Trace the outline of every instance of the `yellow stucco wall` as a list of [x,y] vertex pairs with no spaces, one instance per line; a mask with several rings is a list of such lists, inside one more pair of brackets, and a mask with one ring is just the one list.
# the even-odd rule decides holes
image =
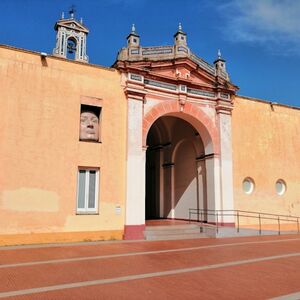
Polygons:
[[[274,213],[275,214],[293,215],[300,216],[300,114],[300,109],[275,104],[271,106],[270,103],[242,97],[236,97],[234,104],[232,119],[233,161],[234,197],[235,209]],[[251,177],[255,183],[255,188],[253,193],[249,195],[244,193],[242,189],[242,183],[245,177]],[[287,185],[287,189],[285,194],[280,196],[276,193],[275,184],[278,179],[283,179]],[[248,220],[249,223],[254,221]]]
[[[12,234],[51,233],[75,232],[105,232],[103,236],[120,239],[124,224],[125,181],[126,109],[125,95],[120,85],[120,75],[116,70],[50,57],[42,60],[39,54],[0,46],[0,133],[0,155],[1,159],[0,176],[0,239],[4,245],[5,236]],[[77,172],[79,166],[100,167],[99,215],[76,215]],[[102,106],[101,119],[101,143],[79,142],[80,103],[82,98],[93,99],[100,98]],[[116,214],[116,207],[121,207],[121,214]]]

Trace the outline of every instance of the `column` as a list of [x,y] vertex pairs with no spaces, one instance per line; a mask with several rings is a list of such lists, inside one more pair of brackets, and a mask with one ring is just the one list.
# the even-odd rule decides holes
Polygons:
[[[201,159],[197,159],[196,161],[197,175],[197,209],[206,210],[207,208],[207,194],[206,175],[205,158]],[[197,216],[197,219],[204,221],[207,221],[207,216],[206,216],[202,213]]]
[[164,149],[162,146],[159,150],[159,166],[160,170],[159,183],[159,199],[160,203],[159,208],[159,212],[160,218],[164,218],[164,169],[163,165],[164,161]]
[[219,155],[216,154],[211,156],[206,157],[205,161],[206,171],[207,194],[207,210],[208,208],[207,222],[210,223],[214,224],[218,221],[219,222],[219,218],[217,221],[217,217],[214,211],[222,209],[221,208],[221,204],[220,183],[220,162]]
[[172,163],[167,163],[163,165],[164,175],[164,213],[163,217],[166,218],[174,218],[174,164]]

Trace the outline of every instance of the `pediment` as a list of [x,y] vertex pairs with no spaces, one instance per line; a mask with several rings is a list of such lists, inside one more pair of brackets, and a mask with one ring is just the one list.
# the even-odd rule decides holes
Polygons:
[[129,68],[132,67],[134,68],[130,72],[136,73],[137,71],[141,73],[146,77],[150,77],[157,80],[162,81],[166,81],[172,82],[177,84],[179,83],[189,85],[193,85],[209,87],[215,87],[215,76],[208,73],[200,68],[193,62],[187,59],[184,60],[176,61],[172,60],[168,61],[145,62],[145,61],[134,62],[130,62]]
[[117,61],[114,66],[123,71],[134,74],[140,74],[145,78],[159,82],[169,83],[175,85],[184,85],[191,88],[200,89],[216,89],[235,93],[239,88],[230,82],[230,81],[223,78],[210,71],[207,71],[189,58],[181,58],[179,59],[157,60],[149,60],[123,61]]
[[55,24],[55,28],[56,30],[58,26],[65,27],[69,29],[71,29],[87,33],[89,32],[88,28],[87,28],[83,25],[74,19],[63,19],[65,20],[60,20]]
[[171,67],[160,68],[158,69],[154,68],[150,71],[151,75],[159,77],[167,77],[174,80],[178,81],[182,81],[195,85],[213,85],[215,80],[214,81],[215,77],[209,76],[200,70],[194,70],[190,68],[188,68],[184,66],[169,66]]

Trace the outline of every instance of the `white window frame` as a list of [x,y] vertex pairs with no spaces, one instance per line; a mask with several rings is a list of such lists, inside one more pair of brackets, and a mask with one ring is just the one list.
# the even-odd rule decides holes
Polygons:
[[[79,214],[97,214],[98,212],[99,192],[99,177],[100,169],[98,168],[83,167],[79,167],[77,173],[77,187],[76,208],[76,213]],[[96,171],[95,174],[96,175],[95,182],[95,207],[93,208],[88,208],[89,192],[89,178],[90,180],[89,172],[91,171]],[[84,208],[79,208],[79,177],[80,171],[85,171],[85,201]]]

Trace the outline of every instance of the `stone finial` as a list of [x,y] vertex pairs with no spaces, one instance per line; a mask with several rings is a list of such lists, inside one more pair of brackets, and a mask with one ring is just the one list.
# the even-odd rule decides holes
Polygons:
[[178,26],[178,31],[182,31],[182,24],[180,22]]
[[222,56],[221,51],[219,48],[217,52],[217,57],[214,63],[216,63],[220,61],[225,62],[224,58]]
[[135,24],[132,24],[132,26],[131,33],[135,33],[136,31]]
[[64,19],[64,12],[62,12],[61,17],[61,19]]
[[83,18],[81,16],[80,20],[80,24],[83,24]]
[[223,58],[221,56],[221,52],[219,48],[218,50],[218,54],[217,52],[218,59],[219,59]]

